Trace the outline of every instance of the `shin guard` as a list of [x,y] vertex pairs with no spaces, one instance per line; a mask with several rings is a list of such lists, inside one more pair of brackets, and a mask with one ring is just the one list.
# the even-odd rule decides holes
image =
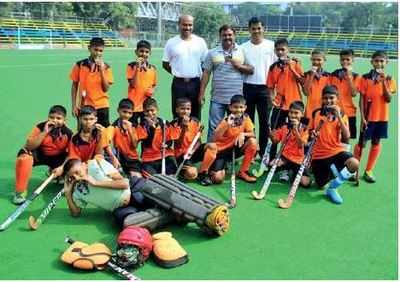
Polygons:
[[203,228],[209,233],[214,233],[221,236],[229,229],[229,215],[227,206],[213,199],[206,195],[199,192],[180,182],[174,178],[157,174],[150,177],[144,186],[141,190],[145,198],[162,208],[172,213],[180,220],[190,222],[194,222],[199,226]]
[[16,175],[16,179],[15,188],[16,192],[22,192],[26,191],[28,187],[28,183],[32,173],[33,163],[33,158],[31,155],[25,154],[21,154],[21,155],[17,157],[16,162],[15,171]]

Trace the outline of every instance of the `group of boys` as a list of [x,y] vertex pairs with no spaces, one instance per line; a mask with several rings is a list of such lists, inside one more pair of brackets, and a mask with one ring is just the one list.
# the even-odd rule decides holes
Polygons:
[[[105,42],[100,38],[93,38],[89,46],[90,58],[77,62],[71,73],[72,112],[78,117],[78,131],[75,135],[65,126],[66,109],[58,105],[51,107],[47,120],[35,126],[24,147],[18,154],[16,165],[16,192],[13,202],[18,205],[25,201],[29,179],[34,165],[48,165],[57,176],[61,176],[63,164],[69,159],[75,158],[85,162],[94,158],[103,158],[103,154],[107,156],[114,167],[120,168],[129,176],[146,176],[161,173],[164,160],[166,175],[176,174],[177,162],[181,163],[196,135],[201,129],[200,121],[191,116],[191,101],[186,98],[179,98],[176,102],[176,118],[169,122],[158,117],[158,104],[152,96],[157,82],[156,68],[148,62],[152,46],[146,41],[139,41],[136,50],[137,60],[127,65],[128,97],[118,103],[118,120],[109,125],[109,107],[107,91],[113,80],[110,66],[101,60]],[[384,52],[378,51],[373,54],[371,62],[374,69],[362,76],[352,72],[353,50],[343,50],[340,54],[341,68],[330,74],[323,69],[325,58],[323,51],[314,50],[311,55],[312,69],[304,74],[299,60],[288,56],[289,50],[287,39],[278,39],[275,43],[275,53],[279,59],[270,68],[266,85],[274,94],[274,108],[271,121],[277,120],[277,126],[269,133],[273,143],[286,142],[279,164],[283,168],[296,172],[302,163],[309,138],[317,138],[312,154],[311,168],[318,186],[323,187],[329,182],[327,196],[335,203],[339,204],[343,201],[336,189],[358,170],[361,148],[357,145],[354,150],[355,158],[346,147],[350,138],[356,138],[356,107],[351,99],[360,92],[361,127],[366,129],[365,140],[373,140],[364,177],[367,182],[376,182],[372,172],[380,152],[380,138],[387,138],[388,106],[391,96],[395,91],[395,81],[382,72],[388,60]],[[204,144],[197,142],[179,177],[188,180],[197,179],[203,185],[224,182],[226,162],[230,159],[234,150],[236,157],[244,156],[237,176],[247,182],[256,182],[256,178],[249,173],[250,166],[257,152],[257,143],[252,122],[246,114],[246,102],[243,96],[235,95],[231,98],[228,116],[221,121],[214,132],[212,142]],[[310,185],[309,173],[305,172],[302,181],[303,186]],[[302,91],[307,98],[306,107],[302,101]],[[141,158],[136,150],[141,142]],[[198,170],[194,164],[202,161]]]

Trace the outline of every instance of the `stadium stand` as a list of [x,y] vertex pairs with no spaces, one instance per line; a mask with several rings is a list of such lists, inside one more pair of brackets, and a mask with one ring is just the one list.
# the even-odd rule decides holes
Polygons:
[[86,46],[91,38],[97,36],[103,37],[106,43],[106,46],[113,47],[125,47],[125,45],[119,38],[118,34],[102,23],[86,23],[62,21],[53,21],[51,22],[43,20],[27,19],[5,18],[0,18],[0,45],[7,44],[7,45],[32,44],[39,44],[55,46],[60,45],[63,47],[80,45],[81,46]]
[[[350,48],[354,50],[357,56],[364,57],[369,57],[375,50],[385,50],[390,58],[398,58],[398,35],[393,33],[383,34],[378,34],[346,33],[338,31],[336,32],[325,32],[327,31],[316,32],[280,31],[268,28],[265,37],[275,41],[278,38],[287,38],[291,47],[291,50],[296,53],[309,53],[316,48],[324,50],[327,54],[338,54],[341,49]],[[239,28],[236,36],[239,43],[245,42],[249,37],[247,27]]]

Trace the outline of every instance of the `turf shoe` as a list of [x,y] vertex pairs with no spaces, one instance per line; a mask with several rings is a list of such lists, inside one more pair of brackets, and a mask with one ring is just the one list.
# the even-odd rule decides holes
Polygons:
[[337,189],[327,189],[326,191],[326,195],[333,203],[338,204],[338,205],[343,203],[343,199],[342,198],[338,192]]
[[199,172],[197,179],[199,183],[203,186],[208,186],[213,184],[213,183],[210,177],[207,172],[201,172],[200,174]]
[[372,173],[372,171],[365,171],[363,177],[364,180],[369,183],[375,183],[376,181],[376,179]]
[[237,175],[238,177],[239,178],[245,181],[246,182],[253,183],[257,181],[257,178],[253,176],[252,176],[247,172],[245,172],[239,171]]
[[12,201],[15,205],[19,205],[23,204],[26,200],[27,195],[27,191],[23,191],[25,192],[15,192],[15,194]]
[[285,182],[289,182],[290,176],[289,177],[289,172],[287,170],[283,170],[282,172],[281,170],[279,177],[279,181],[287,183]]

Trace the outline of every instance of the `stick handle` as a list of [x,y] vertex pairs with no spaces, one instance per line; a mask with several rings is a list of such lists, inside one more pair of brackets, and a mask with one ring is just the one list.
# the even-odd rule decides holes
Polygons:
[[163,120],[162,131],[162,164],[161,173],[162,175],[166,175],[166,159],[165,161],[166,155],[166,122],[167,121]]
[[28,199],[11,214],[0,226],[0,231],[2,231],[6,229],[11,223],[15,221],[30,204],[42,191],[50,182],[55,176],[52,172],[52,174],[32,193]]

